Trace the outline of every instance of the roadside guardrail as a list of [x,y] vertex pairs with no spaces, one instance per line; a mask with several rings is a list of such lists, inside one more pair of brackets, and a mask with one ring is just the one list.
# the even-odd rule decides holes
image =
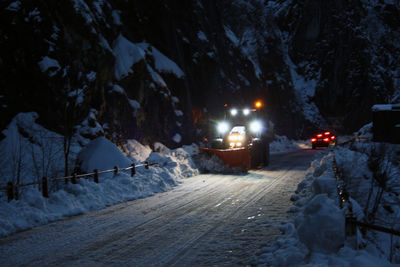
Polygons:
[[130,175],[132,178],[136,173],[136,167],[143,167],[148,170],[150,166],[155,166],[159,163],[149,163],[147,161],[141,164],[136,164],[132,163],[131,166],[124,168],[120,168],[115,165],[113,169],[103,170],[99,170],[95,169],[92,173],[88,173],[78,174],[77,172],[73,172],[70,176],[50,178],[42,177],[41,182],[32,182],[21,184],[14,184],[10,180],[5,187],[0,187],[0,191],[7,191],[8,202],[18,198],[18,188],[35,185],[39,185],[39,192],[41,188],[42,197],[48,198],[49,196],[48,183],[51,181],[57,181],[64,180],[67,185],[70,180],[72,184],[77,184],[77,180],[81,178],[88,179],[92,176],[95,183],[99,183],[99,178],[100,174],[109,173],[113,172],[114,177],[121,171],[131,170]]

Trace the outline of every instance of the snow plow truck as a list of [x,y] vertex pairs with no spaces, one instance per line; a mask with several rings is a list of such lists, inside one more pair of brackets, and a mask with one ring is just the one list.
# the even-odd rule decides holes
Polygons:
[[261,101],[256,101],[253,107],[229,107],[225,104],[224,118],[215,124],[213,124],[212,136],[204,138],[204,147],[199,148],[202,153],[206,153],[217,156],[222,160],[225,165],[247,169],[259,168],[268,165],[270,156],[269,151],[269,145],[272,133],[268,126],[267,121],[263,115],[263,105]]

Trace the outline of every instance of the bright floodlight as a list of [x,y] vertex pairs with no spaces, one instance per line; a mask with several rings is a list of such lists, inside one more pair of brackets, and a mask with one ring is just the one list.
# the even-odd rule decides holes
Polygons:
[[246,116],[250,114],[250,110],[246,108],[246,109],[243,110],[243,115],[245,115]]
[[227,132],[229,129],[229,124],[226,122],[220,122],[217,126],[217,128],[218,132],[222,134]]
[[262,127],[262,125],[260,121],[254,121],[250,123],[250,129],[253,133],[257,133],[261,131]]
[[232,116],[238,115],[236,114],[238,113],[237,109],[231,109],[231,111],[230,111]]

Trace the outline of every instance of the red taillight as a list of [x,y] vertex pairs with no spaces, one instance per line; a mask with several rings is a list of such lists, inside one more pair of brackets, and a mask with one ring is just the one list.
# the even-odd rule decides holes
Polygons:
[[324,135],[320,134],[317,134],[317,137],[322,137]]
[[323,141],[328,142],[329,142],[329,138],[324,138]]
[[311,141],[312,142],[316,142],[318,140],[316,138],[312,138]]
[[335,136],[331,136],[331,139],[334,140],[335,138]]
[[205,136],[203,139],[204,144],[205,143],[209,141],[208,140]]
[[326,135],[330,135],[331,133],[327,131],[328,132],[323,133]]

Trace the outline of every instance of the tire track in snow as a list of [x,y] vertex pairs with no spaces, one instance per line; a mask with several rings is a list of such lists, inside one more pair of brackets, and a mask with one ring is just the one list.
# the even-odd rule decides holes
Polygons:
[[[276,225],[269,225],[268,221],[278,221],[285,216],[290,204],[288,190],[298,184],[291,178],[304,172],[314,152],[303,151],[272,156],[271,167],[263,170],[253,171],[247,175],[204,175],[187,179],[173,190],[147,198],[120,204],[104,210],[90,213],[14,235],[0,241],[0,264],[6,262],[9,266],[22,265],[58,265],[62,266],[81,265],[139,265],[143,266],[166,265],[244,265],[252,263],[250,257],[255,253],[256,243],[266,239],[268,235],[279,234]],[[256,217],[260,207],[264,207],[264,216]]]

